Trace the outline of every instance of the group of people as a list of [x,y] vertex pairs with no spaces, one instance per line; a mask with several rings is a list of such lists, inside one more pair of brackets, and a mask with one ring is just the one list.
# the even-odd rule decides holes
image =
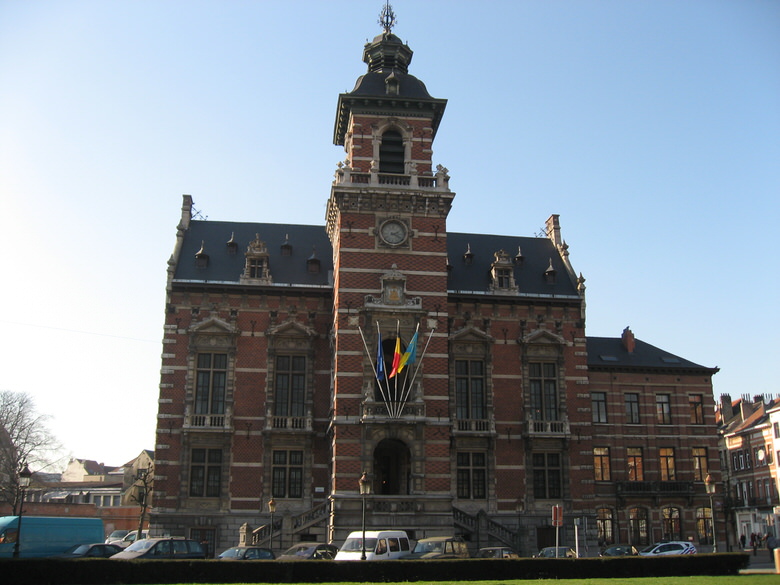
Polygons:
[[[774,561],[774,549],[777,548],[780,542],[774,535],[768,534],[764,535],[753,533],[751,533],[749,542],[750,546],[753,550],[753,554],[756,555],[759,548],[765,547],[769,551],[770,561]],[[747,544],[747,536],[743,533],[740,537],[740,542],[743,550],[745,549]]]

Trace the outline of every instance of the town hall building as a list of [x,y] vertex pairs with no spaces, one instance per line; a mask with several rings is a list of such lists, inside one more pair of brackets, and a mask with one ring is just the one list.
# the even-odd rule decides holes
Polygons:
[[338,96],[333,141],[347,152],[331,185],[323,226],[201,220],[194,215],[192,197],[185,195],[168,273],[156,445],[153,529],[208,542],[211,553],[244,542],[259,542],[278,551],[304,539],[340,543],[365,520],[368,528],[405,529],[412,538],[449,534],[463,535],[471,547],[505,544],[526,556],[556,542],[551,507],[563,506],[562,543],[574,547],[576,520],[581,551],[620,541],[642,545],[664,538],[691,540],[706,547],[718,534],[704,480],[720,481],[711,378],[718,369],[700,366],[635,338],[628,328],[612,339],[586,336],[585,279],[573,268],[557,214],[546,219],[546,237],[448,232],[447,218],[458,206],[447,169],[432,160],[433,145],[448,102],[431,96],[423,82],[408,72],[413,51],[392,32],[393,16],[386,5],[383,31],[363,48],[367,69],[351,91]]

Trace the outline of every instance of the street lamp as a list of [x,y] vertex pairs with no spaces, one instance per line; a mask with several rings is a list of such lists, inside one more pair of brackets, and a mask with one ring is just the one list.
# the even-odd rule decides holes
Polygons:
[[717,545],[715,527],[715,514],[713,502],[713,495],[714,495],[716,486],[712,479],[711,475],[708,473],[704,481],[706,490],[709,496],[711,515],[711,521],[712,525],[711,529],[713,545],[713,553],[717,553]]
[[25,462],[24,468],[18,473],[18,484],[20,488],[20,494],[18,520],[16,538],[13,551],[13,558],[18,558],[21,537],[22,519],[24,508],[25,489],[29,487],[32,474],[27,464]]
[[270,530],[271,528],[270,537],[270,548],[273,549],[274,525],[274,516],[276,509],[276,503],[272,496],[268,503],[268,507],[270,514]]
[[362,500],[362,547],[361,560],[366,560],[366,497],[370,492],[370,483],[365,470],[359,480],[359,489]]

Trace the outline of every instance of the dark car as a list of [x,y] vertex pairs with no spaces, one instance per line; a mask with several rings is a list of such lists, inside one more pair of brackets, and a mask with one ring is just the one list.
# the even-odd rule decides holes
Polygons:
[[150,538],[137,541],[122,551],[109,558],[113,559],[204,559],[206,555],[200,543],[189,539],[165,537],[167,538]]
[[272,560],[276,557],[271,549],[254,546],[238,546],[227,549],[216,557],[221,560]]
[[108,558],[124,550],[117,545],[102,543],[95,543],[93,544],[87,544],[75,545],[66,550],[63,554],[58,555],[58,558],[82,558],[86,557],[93,558]]
[[624,556],[637,555],[638,553],[637,549],[633,545],[623,544],[618,544],[616,545],[612,545],[603,550],[600,554],[600,556]]
[[466,543],[461,537],[455,536],[442,536],[420,539],[416,544],[411,554],[403,558],[408,559],[440,559],[463,558],[469,558],[470,556]]
[[577,558],[576,552],[572,549],[567,547],[557,547],[547,547],[540,550],[533,558]]
[[506,547],[487,547],[479,549],[476,558],[519,558],[519,555],[510,548]]
[[279,560],[333,560],[339,549],[333,545],[323,543],[311,542],[300,542],[287,549],[283,554],[278,557]]

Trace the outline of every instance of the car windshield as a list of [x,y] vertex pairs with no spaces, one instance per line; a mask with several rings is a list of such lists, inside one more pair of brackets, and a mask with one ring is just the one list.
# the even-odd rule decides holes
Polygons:
[[153,546],[157,541],[150,539],[146,539],[135,542],[124,550],[134,552],[143,551],[147,550]]
[[90,549],[90,545],[86,544],[81,545],[75,545],[67,549],[64,554],[80,555],[84,554]]
[[286,551],[284,553],[285,556],[298,556],[305,557],[309,555],[314,547],[306,545],[298,545],[290,548]]
[[232,548],[225,551],[218,556],[221,558],[239,558],[243,549],[236,548]]
[[443,542],[441,541],[428,542],[418,541],[414,548],[413,553],[419,553],[442,552],[443,550]]
[[[357,552],[363,550],[363,538],[348,538],[345,542],[340,551],[349,552]],[[377,538],[366,538],[365,550],[369,551],[373,551],[377,543]]]

